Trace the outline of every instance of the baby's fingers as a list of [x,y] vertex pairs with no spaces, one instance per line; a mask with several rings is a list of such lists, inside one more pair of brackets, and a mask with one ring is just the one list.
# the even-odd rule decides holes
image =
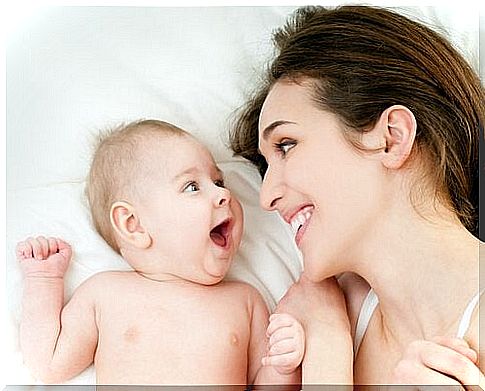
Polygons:
[[56,239],[58,250],[58,251],[64,258],[68,260],[71,258],[72,252],[71,246],[66,242],[60,239]]
[[28,240],[17,243],[16,248],[16,255],[18,260],[22,260],[26,259],[33,258],[33,249],[31,244],[27,241]]
[[37,241],[40,247],[41,255],[41,259],[47,259],[51,254],[49,250],[49,241],[43,236],[38,236],[37,239]]
[[33,259],[40,260],[45,260],[56,253],[60,253],[64,258],[68,259],[71,257],[72,251],[70,245],[60,239],[51,237],[47,238],[43,236],[39,236],[35,238],[30,237],[23,241],[18,243],[16,247],[16,255],[19,260]]
[[269,341],[269,345],[271,346],[278,343],[279,342],[286,339],[293,339],[295,336],[295,332],[294,328],[290,327],[282,327],[273,332],[270,336]]
[[294,352],[289,353],[264,357],[262,360],[262,366],[271,366],[275,367],[278,372],[287,374],[292,372],[298,367],[300,363],[298,355]]
[[48,244],[49,252],[50,254],[54,254],[58,252],[59,249],[58,248],[57,239],[52,237],[50,237],[46,240],[48,240]]
[[42,246],[38,239],[36,238],[29,237],[26,241],[30,246],[32,250],[32,255],[34,259],[40,260],[44,259],[43,254]]
[[271,356],[284,354],[289,353],[297,351],[296,350],[295,342],[293,338],[289,338],[291,339],[285,339],[281,340],[276,343],[272,344],[269,350],[268,355]]
[[290,315],[285,313],[275,313],[270,316],[269,320],[270,322],[267,329],[267,336],[270,336],[277,330],[284,327],[288,327],[292,326],[296,322],[294,318]]

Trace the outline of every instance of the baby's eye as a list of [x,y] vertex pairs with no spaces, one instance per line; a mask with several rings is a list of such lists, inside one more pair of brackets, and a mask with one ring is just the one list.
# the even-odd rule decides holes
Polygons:
[[195,192],[200,190],[200,189],[197,183],[193,181],[191,182],[190,182],[183,188],[183,192]]
[[279,153],[284,157],[285,157],[288,152],[297,144],[296,141],[289,139],[285,139],[280,142],[274,144],[275,150]]
[[214,181],[214,184],[218,187],[220,187],[225,188],[225,184],[223,179],[221,179]]

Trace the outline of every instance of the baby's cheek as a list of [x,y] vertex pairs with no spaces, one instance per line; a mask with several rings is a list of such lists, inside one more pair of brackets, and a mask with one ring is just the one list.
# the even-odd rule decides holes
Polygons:
[[244,217],[242,207],[240,203],[236,198],[232,198],[231,203],[231,208],[233,216],[234,221],[234,225],[232,234],[236,247],[238,247],[240,243],[243,231]]
[[241,221],[241,224],[243,221],[243,213],[242,206],[238,199],[233,196],[231,200],[231,208],[234,218]]

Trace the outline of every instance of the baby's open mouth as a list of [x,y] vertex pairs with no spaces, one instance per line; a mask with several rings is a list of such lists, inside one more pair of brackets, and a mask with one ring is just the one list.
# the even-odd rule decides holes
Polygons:
[[227,243],[228,243],[228,239],[230,228],[231,219],[228,218],[221,223],[215,227],[210,231],[210,237],[213,242],[218,246],[222,247],[226,247]]

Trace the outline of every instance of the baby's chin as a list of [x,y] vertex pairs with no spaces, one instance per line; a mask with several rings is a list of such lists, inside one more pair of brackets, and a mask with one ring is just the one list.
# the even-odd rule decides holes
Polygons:
[[224,279],[225,275],[225,273],[222,277],[214,276],[213,276],[200,283],[207,286],[217,285],[218,284]]
[[204,274],[195,278],[183,278],[186,282],[204,286],[213,286],[218,284],[223,280],[227,273],[223,273],[222,275],[214,275],[207,273]]
[[[228,263],[224,265],[216,265],[211,262],[206,262],[205,269],[206,275],[203,279],[206,285],[212,285],[216,284],[220,282],[224,279],[227,274],[232,263],[232,256],[231,259],[226,261]],[[220,261],[220,259],[216,261]]]

